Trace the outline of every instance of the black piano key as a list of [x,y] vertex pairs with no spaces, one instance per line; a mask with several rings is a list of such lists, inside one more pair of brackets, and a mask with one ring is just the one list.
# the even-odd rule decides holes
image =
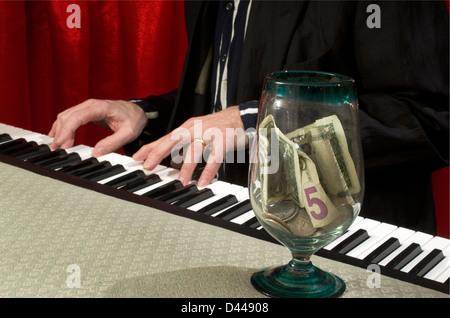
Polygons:
[[83,178],[92,174],[93,173],[95,173],[101,169],[108,168],[106,167],[110,167],[113,165],[110,162],[106,161],[102,161],[95,164],[93,164],[83,169],[78,170],[76,171],[68,172],[69,174]]
[[421,277],[425,275],[441,261],[445,258],[444,257],[442,250],[436,249],[434,249],[417,264],[411,269],[409,273],[416,276]]
[[251,228],[253,228],[255,229],[261,226],[258,220],[255,215],[255,217],[253,217],[242,224],[242,225],[247,226]]
[[67,153],[66,151],[62,149],[58,149],[49,153],[37,154],[37,155],[27,159],[27,162],[38,164],[39,164],[48,160],[59,156],[66,155]]
[[75,176],[79,176],[88,174],[104,167],[105,167],[104,163],[106,163],[104,161],[100,162],[95,158],[89,158],[88,160],[87,158],[85,163],[82,163],[82,167],[79,167],[75,169],[67,169],[70,171],[64,171],[65,173],[70,174]]
[[141,170],[136,170],[114,179],[104,184],[113,187],[118,188],[127,184],[131,182],[145,177],[145,173]]
[[360,244],[369,238],[367,231],[363,229],[359,229],[354,233],[333,248],[332,251],[342,254],[346,254],[347,253]]
[[237,198],[233,195],[227,195],[209,204],[202,208],[197,211],[204,214],[211,215],[217,212],[225,209],[237,203],[238,202]]
[[199,190],[198,189],[194,184],[188,184],[186,186],[168,193],[155,197],[156,200],[162,201],[168,203],[172,203],[183,198],[184,197],[189,195]]
[[79,170],[84,169],[94,164],[98,164],[99,163],[98,159],[94,157],[90,157],[79,162],[74,163],[63,168],[59,170],[60,172],[69,173],[74,172]]
[[391,237],[364,258],[365,261],[375,264],[377,264],[387,256],[391,254],[394,251],[401,246],[401,245],[398,239],[394,237]]
[[40,163],[38,164],[48,168],[55,169],[62,168],[75,162],[77,162],[81,161],[81,157],[76,153],[68,153],[70,154],[55,157],[46,161]]
[[174,205],[186,208],[193,205],[203,201],[209,198],[214,196],[214,194],[212,190],[208,188],[204,188],[188,196],[173,203]]
[[220,218],[228,221],[242,214],[251,210],[252,208],[251,203],[249,199],[247,199],[229,208],[217,216]]
[[4,153],[3,152],[23,144],[27,143],[27,141],[23,138],[18,138],[20,139],[16,139],[8,141],[4,143],[0,144],[0,153]]
[[150,174],[152,175],[148,175],[143,178],[132,181],[128,183],[124,186],[119,189],[124,190],[130,192],[134,192],[144,188],[162,181],[162,180],[159,175],[155,174]]
[[12,140],[12,138],[9,134],[3,133],[1,134],[0,135],[0,143],[1,143]]
[[28,142],[16,145],[16,146],[8,148],[1,152],[5,155],[12,156],[14,157],[14,155],[33,148],[38,146],[36,142],[34,141],[30,141],[32,142]]
[[91,181],[96,182],[107,178],[112,176],[123,172],[127,170],[121,165],[117,164],[112,166],[101,169],[90,174],[84,176],[83,178]]
[[422,249],[420,245],[416,243],[413,243],[410,245],[393,259],[384,267],[391,268],[396,270],[400,270],[402,268],[421,253]]
[[50,147],[44,144],[40,145],[38,145],[38,146],[32,149],[30,149],[14,155],[17,159],[24,160],[26,160],[32,157],[34,157],[41,154],[50,153],[51,151]]
[[38,145],[36,142],[32,141],[27,143],[19,145],[16,147],[11,148],[3,152],[4,155],[13,156],[11,157],[16,157],[16,156],[32,150],[38,147]]
[[178,180],[174,180],[167,183],[147,192],[141,195],[145,196],[156,199],[157,197],[162,195],[173,191],[177,189],[181,189],[184,185]]

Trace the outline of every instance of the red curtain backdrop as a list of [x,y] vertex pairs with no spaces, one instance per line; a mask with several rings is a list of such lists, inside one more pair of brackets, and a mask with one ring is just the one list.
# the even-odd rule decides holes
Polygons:
[[[181,72],[187,45],[184,21],[183,1],[129,1],[121,0],[97,1],[93,0],[83,1],[8,1],[0,0],[0,122],[42,133],[47,134],[58,113],[89,98],[127,99],[165,93],[177,87]],[[79,130],[76,136],[76,143],[92,146],[109,132],[91,123]],[[75,11],[69,5],[78,5],[79,10]],[[79,22],[79,28],[72,27],[74,22]]]
[[449,183],[450,171],[448,166],[433,173],[432,179],[433,181],[433,192],[435,204],[436,212],[437,234],[442,237],[450,238],[450,205],[449,203],[450,189]]

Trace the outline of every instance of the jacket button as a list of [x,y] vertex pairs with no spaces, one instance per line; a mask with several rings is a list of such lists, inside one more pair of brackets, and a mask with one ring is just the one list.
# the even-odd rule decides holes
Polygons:
[[221,55],[220,58],[221,62],[225,62],[227,59],[227,54],[225,53]]
[[225,7],[227,11],[232,11],[234,9],[234,5],[233,2],[230,2],[226,3]]

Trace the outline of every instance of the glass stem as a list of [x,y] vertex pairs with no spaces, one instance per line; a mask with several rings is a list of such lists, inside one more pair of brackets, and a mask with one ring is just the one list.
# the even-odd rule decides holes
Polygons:
[[295,275],[307,275],[313,270],[313,266],[311,262],[310,256],[296,256],[294,254],[292,259],[288,264],[286,271],[293,274],[296,273]]
[[292,261],[291,259],[292,266],[304,267],[310,263],[311,263],[311,255],[302,253],[301,254],[293,253],[292,254]]

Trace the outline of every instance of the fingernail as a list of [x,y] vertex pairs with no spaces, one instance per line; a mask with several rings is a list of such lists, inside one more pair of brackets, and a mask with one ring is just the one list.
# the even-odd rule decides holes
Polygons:
[[198,184],[200,187],[204,187],[209,185],[213,182],[208,177],[204,176],[200,176],[199,181],[198,179]]
[[140,154],[139,150],[138,152],[134,153],[132,156],[133,159],[137,161],[141,161],[142,159],[140,155]]
[[103,147],[99,147],[99,148],[94,149],[93,155],[95,156],[93,157],[99,157],[104,155],[104,149]]

